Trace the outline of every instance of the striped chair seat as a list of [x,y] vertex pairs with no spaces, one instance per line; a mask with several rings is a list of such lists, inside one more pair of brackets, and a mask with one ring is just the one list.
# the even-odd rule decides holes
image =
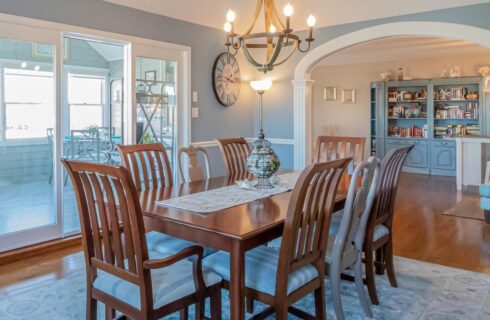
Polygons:
[[[148,250],[153,251],[160,253],[162,258],[175,254],[188,247],[195,245],[194,243],[181,239],[169,236],[159,232],[149,232],[146,234]],[[215,251],[214,249],[204,247],[204,258]]]
[[[261,246],[246,252],[245,257],[245,287],[253,289],[271,295],[275,294],[277,270],[279,257],[279,251],[275,249]],[[203,260],[203,265],[221,275],[224,280],[230,281],[230,257],[228,253],[220,251],[207,257]],[[312,265],[308,265],[291,273],[288,278],[288,289],[287,294],[291,293],[318,277],[318,270]]]
[[[189,261],[183,260],[165,268],[151,270],[154,309],[156,309],[169,304],[179,299],[196,292],[193,275],[193,264]],[[109,294],[122,301],[138,309],[141,309],[140,300],[140,290],[138,286],[103,271],[99,271],[99,275],[94,282],[94,288]],[[203,276],[207,287],[217,284],[222,280],[219,275],[207,269],[203,268]],[[161,258],[158,253],[152,252],[148,254],[153,258]]]

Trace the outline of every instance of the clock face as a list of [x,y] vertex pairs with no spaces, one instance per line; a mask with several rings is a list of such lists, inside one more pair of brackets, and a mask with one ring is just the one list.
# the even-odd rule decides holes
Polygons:
[[213,87],[216,97],[221,104],[225,106],[230,106],[235,103],[239,96],[241,84],[241,80],[240,69],[237,61],[230,53],[223,53],[218,56],[214,64],[213,71]]

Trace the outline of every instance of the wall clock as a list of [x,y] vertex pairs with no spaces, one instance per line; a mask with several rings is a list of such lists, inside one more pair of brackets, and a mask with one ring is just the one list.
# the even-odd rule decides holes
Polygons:
[[218,101],[225,106],[230,106],[235,103],[239,96],[241,84],[241,77],[239,65],[235,57],[228,53],[221,53],[216,59],[213,67],[212,78],[213,90]]

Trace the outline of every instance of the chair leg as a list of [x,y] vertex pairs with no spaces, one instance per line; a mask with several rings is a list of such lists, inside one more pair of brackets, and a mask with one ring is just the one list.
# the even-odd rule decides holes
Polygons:
[[221,293],[221,289],[220,287],[216,287],[215,291],[211,297],[211,302],[210,300],[211,308],[211,319],[214,320],[221,320],[222,318],[222,304]]
[[362,254],[359,254],[359,255],[354,267],[355,281],[358,296],[364,311],[365,315],[370,318],[374,317],[373,316],[371,309],[364,290],[364,286],[362,266]]
[[97,320],[97,300],[93,299],[88,299],[87,302],[87,308],[86,313],[87,311],[86,318],[88,320]]
[[391,286],[396,288],[397,286],[397,282],[394,268],[393,255],[393,247],[391,239],[390,240],[386,245],[385,248],[384,256],[386,267],[387,273]]
[[276,306],[276,319],[279,320],[287,320],[288,318],[288,308],[284,306]]
[[314,294],[315,296],[315,305],[316,319],[326,319],[326,309],[325,288],[323,282],[321,286],[321,287],[315,290]]
[[369,295],[371,300],[373,304],[378,305],[379,303],[378,297],[377,295],[375,281],[374,268],[373,253],[370,247],[365,253],[365,260],[366,276],[366,280],[368,288]]
[[247,313],[252,313],[250,314],[254,313],[254,299],[249,297],[246,297],[246,307]]
[[[341,299],[340,280],[341,282],[340,276],[339,263],[331,264],[330,277],[331,288],[332,294],[332,298],[335,312],[337,320],[344,320],[344,316]],[[316,296],[316,290],[315,293]]]
[[116,314],[115,310],[107,305],[105,307],[105,319],[108,320],[113,320],[115,318],[115,314]]
[[385,259],[385,247],[383,246],[375,251],[375,273],[378,275],[383,275],[385,272],[385,267],[384,263]]
[[179,314],[180,320],[187,320],[188,318],[188,307],[186,307],[182,309],[179,312]]
[[205,300],[203,299],[195,304],[195,320],[200,320],[204,318]]

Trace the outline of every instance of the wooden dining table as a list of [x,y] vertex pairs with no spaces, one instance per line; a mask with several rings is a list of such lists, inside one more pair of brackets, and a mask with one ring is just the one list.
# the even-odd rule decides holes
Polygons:
[[[147,231],[157,231],[175,237],[191,241],[200,245],[224,251],[230,253],[230,277],[229,286],[231,319],[236,320],[245,318],[244,276],[245,272],[244,267],[245,252],[280,237],[282,233],[287,212],[291,191],[279,194],[215,212],[202,214],[179,209],[156,205],[156,201],[164,200],[223,187],[233,184],[233,180],[226,177],[217,177],[206,180],[175,185],[163,188],[145,190],[140,192],[140,199]],[[343,208],[350,179],[348,175],[344,175],[340,183],[336,198],[336,209]]]

